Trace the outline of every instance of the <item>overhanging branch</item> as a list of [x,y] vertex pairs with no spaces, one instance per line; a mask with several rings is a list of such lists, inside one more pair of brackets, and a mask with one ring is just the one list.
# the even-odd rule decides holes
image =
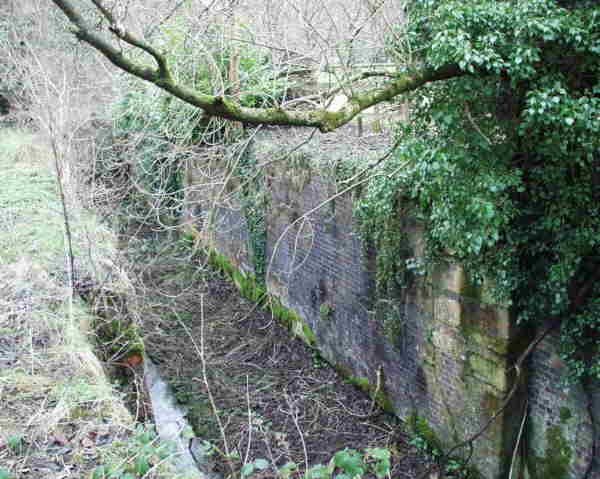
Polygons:
[[226,97],[206,95],[174,82],[168,68],[166,57],[149,44],[117,25],[110,11],[102,4],[101,0],[93,0],[94,5],[110,24],[109,29],[116,37],[134,47],[141,49],[153,57],[157,64],[156,68],[141,65],[125,57],[122,52],[92,30],[70,0],[50,0],[64,12],[73,26],[73,33],[82,41],[87,43],[101,53],[112,63],[119,68],[139,78],[150,82],[181,100],[204,110],[207,115],[254,124],[302,126],[319,128],[323,132],[330,132],[346,124],[363,111],[377,104],[391,100],[400,95],[417,89],[430,82],[439,81],[466,75],[456,64],[450,64],[434,69],[424,69],[419,71],[396,75],[387,84],[353,95],[341,110],[332,112],[322,108],[304,111],[276,108],[252,108],[244,107]]

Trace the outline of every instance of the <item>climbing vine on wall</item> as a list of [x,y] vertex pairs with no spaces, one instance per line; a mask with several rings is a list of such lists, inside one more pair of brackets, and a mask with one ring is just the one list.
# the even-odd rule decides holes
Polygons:
[[263,170],[256,167],[257,163],[252,144],[252,140],[248,140],[245,145],[240,157],[236,160],[234,173],[241,181],[241,186],[235,194],[241,203],[242,211],[245,218],[248,231],[248,249],[251,256],[255,277],[259,283],[264,284],[266,269],[266,226],[265,217],[268,204],[266,192],[263,185]]
[[425,233],[431,257],[451,251],[475,280],[485,277],[496,300],[508,304],[519,322],[543,326],[548,320],[561,330],[561,354],[570,367],[570,379],[600,376],[600,326],[598,300],[600,296],[599,189],[600,141],[600,9],[597,1],[569,0],[498,1],[494,0],[411,0],[408,6],[415,21],[409,23],[404,39],[420,49],[419,60],[434,67],[454,62],[469,75],[432,85],[411,95],[411,123],[405,127],[398,154],[413,158],[413,166],[405,172],[405,189],[427,218]]

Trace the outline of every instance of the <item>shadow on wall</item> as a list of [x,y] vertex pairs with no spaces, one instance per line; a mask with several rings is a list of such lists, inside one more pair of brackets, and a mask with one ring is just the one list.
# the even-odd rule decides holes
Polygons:
[[10,103],[7,98],[3,95],[0,94],[0,115],[7,115],[10,111],[10,107],[11,107]]

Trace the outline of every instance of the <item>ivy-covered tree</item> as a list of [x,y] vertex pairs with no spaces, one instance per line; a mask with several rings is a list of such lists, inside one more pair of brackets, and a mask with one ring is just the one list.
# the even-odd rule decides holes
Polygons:
[[476,276],[489,278],[499,299],[512,305],[519,321],[550,320],[562,330],[562,352],[575,376],[589,374],[600,377],[600,192],[600,6],[594,1],[519,0],[505,1],[454,1],[416,0],[411,3],[410,43],[423,46],[421,61],[433,70],[452,62],[471,74],[432,85],[413,94],[414,121],[405,127],[406,140],[400,144],[399,154],[414,161],[402,184],[418,202],[426,219],[431,254],[451,251]]
[[[377,166],[391,169],[385,188],[395,188],[393,195],[385,195],[387,204],[407,195],[416,200],[426,221],[430,257],[452,254],[466,265],[475,280],[485,277],[493,286],[498,300],[511,304],[520,321],[552,320],[562,330],[563,352],[575,376],[590,375],[600,377],[599,343],[600,317],[600,8],[595,0],[411,0],[397,4],[407,11],[406,22],[389,31],[389,53],[401,51],[403,60],[395,73],[373,71],[361,72],[340,86],[351,93],[346,104],[336,113],[320,107],[308,109],[244,106],[231,97],[206,94],[174,80],[166,53],[123,28],[101,0],[90,0],[103,23],[89,19],[69,0],[51,0],[69,17],[75,36],[98,50],[118,67],[161,88],[209,115],[251,124],[292,125],[318,128],[327,133],[351,121],[358,113],[374,105],[407,96],[411,103],[411,121],[400,128],[396,154]],[[154,64],[141,63],[118,47],[115,41],[146,53]],[[364,89],[353,87],[371,76],[381,76],[384,85]]]

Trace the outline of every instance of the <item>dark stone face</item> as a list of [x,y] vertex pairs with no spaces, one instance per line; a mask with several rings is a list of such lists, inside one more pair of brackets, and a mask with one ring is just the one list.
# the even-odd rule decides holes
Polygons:
[[10,109],[10,104],[8,100],[2,95],[0,95],[0,115],[5,115],[9,113]]
[[[423,280],[401,278],[402,289],[389,297],[379,298],[376,291],[377,251],[361,240],[353,213],[354,199],[350,194],[339,196],[320,208],[337,191],[329,178],[302,165],[274,163],[265,170],[266,199],[264,203],[266,288],[299,317],[315,339],[321,355],[358,385],[376,388],[381,380],[382,399],[402,418],[418,417],[443,444],[451,444],[478,431],[497,409],[511,384],[513,357],[525,347],[527,335],[499,308],[481,302],[482,290],[472,288],[459,265],[442,263]],[[544,344],[529,359],[527,394],[518,394],[511,405],[495,422],[495,426],[474,447],[472,463],[491,477],[505,477],[505,458],[511,458],[516,435],[521,424],[524,398],[528,395],[534,457],[545,457],[546,430],[560,425],[573,456],[580,459],[569,466],[573,470],[586,467],[593,455],[593,432],[583,393],[575,395],[567,403],[561,385],[562,369],[556,367],[557,345]],[[231,201],[215,211],[212,235],[215,247],[242,271],[252,273],[254,264],[249,224],[241,204]],[[400,222],[401,236],[407,238],[405,257],[417,256],[421,233],[419,222],[409,214]],[[204,195],[188,197],[188,208],[214,204],[209,190]],[[205,212],[200,207],[191,217],[201,218]],[[202,175],[190,175],[202,183]]]

